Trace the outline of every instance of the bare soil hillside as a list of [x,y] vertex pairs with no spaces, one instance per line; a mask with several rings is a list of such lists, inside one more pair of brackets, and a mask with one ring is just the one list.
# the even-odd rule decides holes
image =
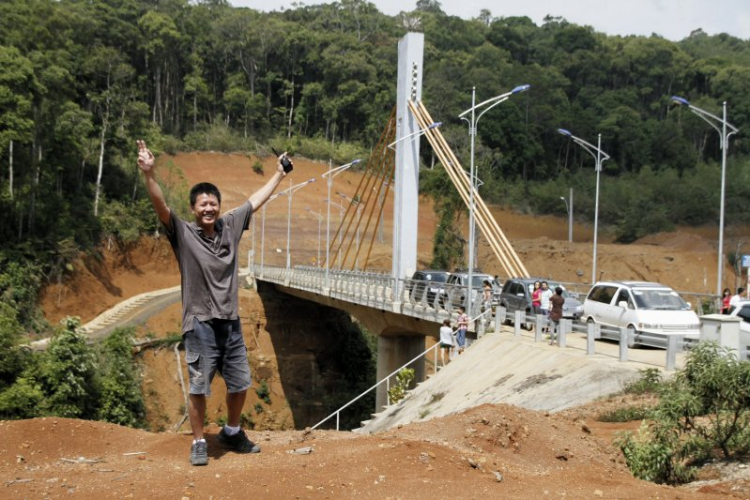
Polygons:
[[389,498],[418,499],[449,498],[562,498],[679,499],[746,498],[750,491],[747,481],[734,490],[706,486],[694,491],[687,488],[672,488],[634,479],[614,449],[584,422],[502,405],[484,405],[464,413],[404,426],[373,437],[327,431],[250,432],[250,437],[263,447],[259,455],[239,455],[222,451],[216,441],[217,427],[208,429],[209,466],[192,468],[186,460],[191,438],[186,434],[163,433],[155,434],[102,423],[49,418],[15,422],[0,422],[0,478],[6,498],[198,498],[202,499],[289,498]]
[[[291,431],[297,427],[289,401],[296,395],[281,379],[280,365],[291,360],[308,366],[315,377],[315,331],[310,331],[305,345],[282,346],[272,338],[279,333],[269,326],[269,315],[287,314],[285,321],[294,316],[272,302],[264,304],[252,290],[240,291],[241,318],[255,378],[268,381],[272,404],[251,412],[261,400],[250,390],[247,406],[257,430],[249,435],[263,447],[261,455],[239,456],[219,450],[215,423],[209,427],[209,467],[191,468],[187,458],[191,438],[184,430],[174,431],[185,409],[176,356],[171,349],[148,349],[139,353],[151,429],[151,433],[100,423],[50,418],[0,423],[0,476],[7,498],[242,498],[253,495],[262,498],[539,498],[544,496],[578,498],[750,498],[750,482],[740,476],[723,485],[718,481],[690,488],[668,488],[633,479],[610,441],[617,430],[637,428],[637,424],[599,424],[594,418],[602,409],[618,402],[604,402],[556,416],[505,406],[483,406],[464,413],[409,425],[375,436],[358,436],[351,433]],[[43,305],[47,318],[54,322],[68,315],[80,316],[85,323],[118,302],[137,294],[179,284],[179,273],[166,239],[146,237],[130,248],[107,247],[75,264],[75,274],[45,290]],[[604,232],[600,237],[598,266],[604,278],[657,280],[690,292],[714,291],[716,277],[716,228],[685,228],[673,233],[655,235],[633,245],[612,245]],[[507,210],[492,209],[496,218],[532,275],[579,283],[591,281],[591,227],[575,225],[575,243],[568,243],[565,219],[520,215]],[[224,210],[238,205],[269,178],[252,172],[253,156],[195,153],[159,158],[162,168],[170,161],[182,171],[187,185],[208,179],[222,189]],[[317,258],[318,222],[304,207],[324,214],[327,189],[320,177],[328,165],[297,159],[292,177],[280,189],[317,176],[318,181],[294,193],[292,213],[292,262],[314,264]],[[268,204],[265,223],[265,264],[285,265],[288,203],[283,198]],[[429,200],[420,200],[419,265],[428,266],[436,220]],[[150,319],[139,335],[162,335],[180,331],[180,305],[172,305]],[[336,177],[332,191],[352,196],[362,174],[348,171]],[[376,241],[369,267],[390,269],[389,238],[382,243]],[[261,218],[256,216],[256,225],[243,240],[243,253],[255,248],[255,263],[260,261]],[[504,274],[484,242],[479,247],[480,266],[488,273]],[[215,422],[224,412],[220,384],[209,402],[208,421]],[[726,243],[730,249],[747,231],[729,229]],[[391,205],[386,205],[386,235],[390,234],[393,218]],[[273,172],[272,159],[263,159],[265,172]],[[733,270],[726,268],[727,285],[733,285]],[[303,316],[289,328],[305,328]],[[332,228],[338,220],[338,210],[332,210]]]

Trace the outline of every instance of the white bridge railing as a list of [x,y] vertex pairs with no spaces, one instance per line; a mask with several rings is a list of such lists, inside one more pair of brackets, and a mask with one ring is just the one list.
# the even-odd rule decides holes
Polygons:
[[[297,266],[290,269],[255,265],[250,270],[256,279],[311,292],[332,298],[422,319],[438,323],[450,318],[457,310],[461,302],[457,297],[465,297],[466,287],[448,287],[444,284],[440,284],[439,291],[431,293],[429,284],[423,281],[393,279],[389,273],[356,271],[329,270],[327,280],[325,269],[307,266]],[[480,300],[475,300],[470,316],[475,317],[481,313],[482,305]],[[483,325],[470,323],[469,330],[474,331]]]

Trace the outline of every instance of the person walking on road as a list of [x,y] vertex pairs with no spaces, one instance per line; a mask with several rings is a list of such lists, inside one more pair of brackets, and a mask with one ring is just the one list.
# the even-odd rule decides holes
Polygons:
[[248,229],[252,214],[264,205],[286,174],[282,161],[289,162],[285,155],[280,156],[276,172],[263,187],[249,197],[242,206],[221,214],[221,194],[216,186],[207,182],[198,183],[190,190],[190,209],[195,221],[183,221],[168,205],[155,176],[155,157],[143,141],[139,139],[137,163],[145,178],[146,188],[156,214],[164,226],[180,268],[182,295],[182,328],[190,385],[188,411],[193,437],[190,459],[192,465],[206,465],[208,461],[207,446],[203,430],[206,407],[206,398],[210,393],[212,379],[218,370],[226,382],[227,423],[219,432],[218,441],[225,447],[239,453],[258,453],[261,449],[250,440],[240,426],[240,418],[247,391],[251,384],[251,375],[238,312],[238,247],[243,232]]

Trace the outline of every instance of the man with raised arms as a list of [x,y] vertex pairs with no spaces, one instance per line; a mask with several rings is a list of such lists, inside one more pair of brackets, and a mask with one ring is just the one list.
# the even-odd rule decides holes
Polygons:
[[[251,375],[238,312],[238,247],[243,232],[248,229],[251,216],[267,201],[291,167],[285,155],[280,156],[274,176],[241,206],[221,215],[221,195],[217,187],[207,182],[198,183],[190,190],[190,207],[194,220],[189,222],[181,219],[167,204],[154,175],[154,156],[143,141],[138,141],[138,164],[145,177],[146,187],[153,206],[166,231],[179,265],[182,290],[182,329],[190,381],[188,412],[193,435],[190,457],[192,465],[206,465],[208,461],[207,446],[203,432],[203,424],[206,410],[206,396],[210,395],[211,382],[217,370],[226,382],[227,423],[217,437],[223,446],[240,453],[258,453],[261,449],[250,440],[240,426],[240,418],[247,391],[251,384]],[[282,164],[282,158],[288,166],[286,172]]]

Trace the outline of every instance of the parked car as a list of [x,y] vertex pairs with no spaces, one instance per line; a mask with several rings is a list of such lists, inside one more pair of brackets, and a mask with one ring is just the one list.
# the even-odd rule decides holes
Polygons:
[[[468,284],[468,272],[454,272],[449,276],[444,289],[440,297],[440,307],[445,308],[449,305],[453,308],[457,308],[466,303],[466,296],[465,291]],[[493,287],[493,307],[499,295],[500,286],[492,275],[476,272],[472,274],[472,294],[473,300],[481,300],[484,281],[489,281]]]
[[[698,317],[688,304],[670,287],[654,282],[624,281],[626,282],[598,282],[590,290],[583,304],[583,316],[587,322],[594,322],[606,326],[627,328],[631,332],[629,347],[636,345],[652,345],[658,347],[664,347],[662,343],[656,343],[647,336],[643,337],[639,334],[646,333],[665,336],[672,334],[689,334],[700,335],[700,322]],[[602,337],[618,339],[619,335],[611,334],[603,330]]]
[[566,290],[564,286],[556,282],[545,279],[535,278],[513,278],[505,282],[499,299],[500,305],[506,309],[507,314],[514,315],[516,310],[520,310],[525,314],[533,314],[532,301],[532,295],[534,283],[539,282],[546,281],[552,291],[559,286],[563,289],[563,296],[565,300],[563,308],[563,317],[567,319],[578,320],[582,314],[582,306],[579,300]]
[[435,298],[441,293],[443,284],[446,282],[450,274],[448,271],[440,270],[432,270],[428,269],[415,272],[412,276],[409,286],[409,293],[411,298],[416,302],[420,302],[426,291],[426,300],[431,305],[435,303]]

